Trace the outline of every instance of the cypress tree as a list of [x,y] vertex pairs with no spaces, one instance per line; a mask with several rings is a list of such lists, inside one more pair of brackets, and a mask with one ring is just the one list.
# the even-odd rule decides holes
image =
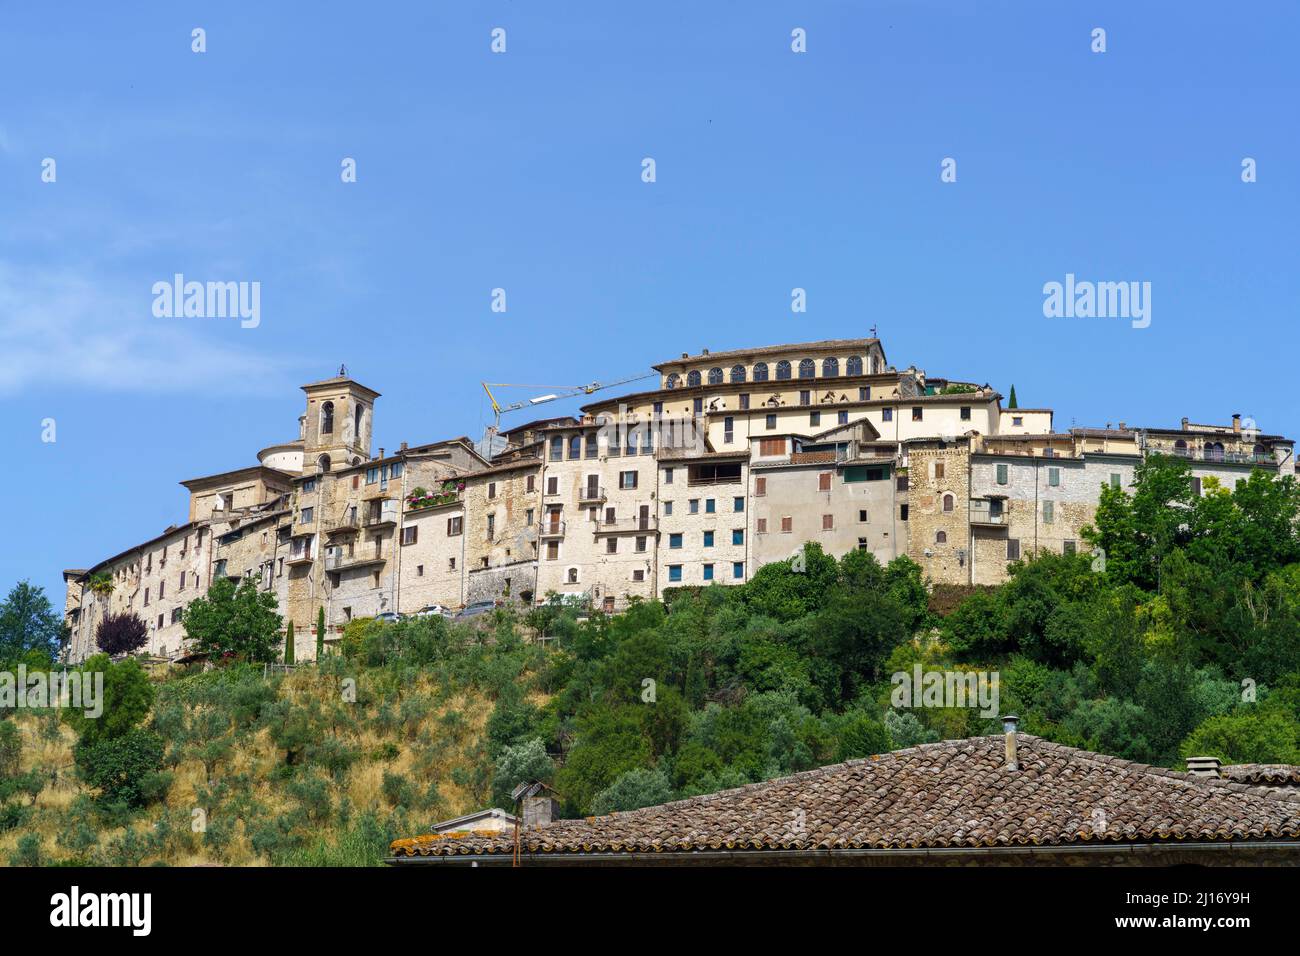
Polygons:
[[292,621],[288,621],[287,630],[285,641],[284,663],[291,665],[295,663],[295,646],[294,625]]
[[324,650],[325,614],[324,609],[322,606],[318,611],[316,629],[316,658],[318,662],[323,658]]
[[1018,408],[1015,386],[1014,383],[1011,387],[1009,399],[1008,408],[1013,409]]

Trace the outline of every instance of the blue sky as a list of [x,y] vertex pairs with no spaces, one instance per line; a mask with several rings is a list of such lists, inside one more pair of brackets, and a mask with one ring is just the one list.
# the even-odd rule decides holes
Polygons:
[[[680,352],[860,335],[877,324],[891,362],[1016,390],[1022,406],[1054,406],[1058,425],[1254,419],[1265,432],[1300,433],[1293,409],[1298,198],[1296,3],[1260,3],[1240,12],[1213,3],[697,2],[186,3],[6,5],[0,48],[0,436],[8,451],[0,587],[29,576],[60,600],[62,567],[85,567],[185,520],[182,479],[253,464],[258,448],[295,436],[303,383],[331,375],[340,363],[377,391],[376,446],[479,433],[488,419],[479,380],[563,384],[622,378]],[[1122,319],[1045,319],[1042,286],[1069,273],[1091,280],[1152,282],[1152,326],[1137,331]],[[151,286],[180,272],[192,279],[261,282],[261,323],[153,317]],[[807,289],[807,313],[790,312],[791,288]],[[1242,158],[1258,161],[1258,183],[1241,183]],[[1092,28],[1107,29],[1107,53],[1090,52]],[[356,158],[358,182],[340,182],[342,158]],[[957,159],[957,183],[939,182],[944,157]],[[489,51],[492,28],[506,29],[506,54]],[[192,28],[207,30],[207,53],[191,53]],[[806,29],[808,53],[790,52],[793,28]],[[491,289],[506,289],[508,312],[490,311]],[[656,159],[657,183],[641,182],[642,158]],[[40,181],[44,158],[56,159],[57,182]],[[57,442],[41,442],[44,418],[56,419]]]

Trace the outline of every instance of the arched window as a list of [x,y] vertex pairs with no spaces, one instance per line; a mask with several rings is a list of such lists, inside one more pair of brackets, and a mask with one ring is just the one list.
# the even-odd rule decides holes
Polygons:
[[1206,460],[1217,461],[1222,461],[1224,456],[1224,448],[1223,444],[1216,442],[1210,442],[1205,445],[1205,456]]
[[943,512],[953,512],[955,500],[953,494],[945,494],[943,497]]
[[708,375],[708,383],[711,385],[719,385],[723,383],[724,379],[724,375],[723,370],[719,367],[714,367],[709,370]]
[[941,530],[936,533],[935,540],[935,544],[946,544],[947,540],[946,532]]
[[789,361],[783,360],[776,365],[776,380],[789,380],[791,377],[791,365]]
[[1188,453],[1188,447],[1186,441],[1182,439],[1178,439],[1174,444],[1174,451],[1176,455],[1183,457],[1187,457]]
[[850,376],[863,375],[863,362],[861,356],[851,356],[847,359],[846,366],[846,374]]
[[326,473],[330,471],[331,461],[329,454],[322,454],[318,459],[318,470],[322,473]]
[[687,383],[688,387],[698,387],[701,383],[701,373],[697,370],[691,370],[687,376]]
[[872,374],[878,374],[880,370],[880,360],[878,356],[872,356],[871,361],[871,370]]
[[581,457],[582,453],[582,437],[579,433],[570,437],[569,442],[568,459],[577,459]]
[[334,426],[334,405],[332,401],[325,401],[321,407],[321,425],[320,430],[322,434],[332,434]]
[[1258,443],[1254,445],[1253,452],[1256,460],[1267,460],[1268,456],[1264,445]]
[[769,371],[766,363],[759,362],[755,364],[753,371],[753,379],[755,382],[766,381],[769,379]]
[[359,404],[355,404],[354,411],[354,437],[357,441],[361,441],[363,418],[363,407]]
[[822,367],[822,373],[823,377],[835,377],[839,375],[839,364],[838,359],[834,357],[824,359]]
[[742,365],[737,365],[732,367],[730,374],[730,379],[732,383],[744,383],[746,380],[746,368]]
[[680,382],[680,376],[676,373],[672,373],[667,377],[666,384],[667,389],[673,389],[677,388]]
[[799,379],[809,379],[815,377],[815,362],[810,359],[805,359],[800,362],[799,369]]

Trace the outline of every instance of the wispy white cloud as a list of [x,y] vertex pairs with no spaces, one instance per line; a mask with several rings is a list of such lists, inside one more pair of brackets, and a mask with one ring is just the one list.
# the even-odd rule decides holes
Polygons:
[[79,387],[121,392],[191,392],[202,387],[219,387],[225,392],[259,393],[274,390],[289,371],[288,365],[257,346],[258,329],[241,329],[237,321],[217,319],[161,319],[151,316],[149,286],[125,288],[121,280],[89,276],[69,270],[19,268],[0,261],[0,395],[26,389]]

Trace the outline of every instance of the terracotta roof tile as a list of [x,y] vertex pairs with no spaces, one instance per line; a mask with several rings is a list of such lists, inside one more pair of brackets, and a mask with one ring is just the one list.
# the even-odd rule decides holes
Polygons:
[[[580,820],[562,820],[521,833],[521,851],[528,854],[667,853],[713,849],[852,849],[1000,847],[1194,840],[1253,840],[1300,837],[1300,797],[1214,778],[1202,778],[1059,745],[1022,733],[1018,738],[1019,771],[1005,769],[1004,738],[996,736],[929,744],[654,807]],[[511,854],[513,834],[421,836],[392,843],[394,856]]]

